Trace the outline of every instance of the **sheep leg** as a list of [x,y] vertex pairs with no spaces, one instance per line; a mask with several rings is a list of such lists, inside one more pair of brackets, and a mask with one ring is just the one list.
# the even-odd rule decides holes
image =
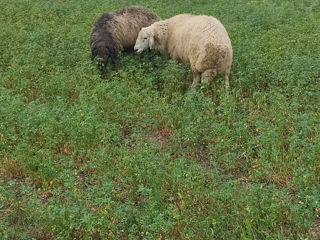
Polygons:
[[194,88],[199,84],[200,80],[200,73],[198,72],[193,72],[193,78],[192,89],[196,89]]
[[111,61],[110,60],[111,64],[111,70],[115,70],[116,63],[116,59],[115,55],[112,54],[110,57]]
[[230,73],[230,69],[229,69],[227,70],[226,70],[224,78],[225,83],[225,87],[227,92],[227,94],[230,87],[229,78]]
[[207,70],[202,73],[201,82],[202,83],[206,83],[208,84],[215,76],[216,78],[217,72],[215,69],[210,69],[208,70]]

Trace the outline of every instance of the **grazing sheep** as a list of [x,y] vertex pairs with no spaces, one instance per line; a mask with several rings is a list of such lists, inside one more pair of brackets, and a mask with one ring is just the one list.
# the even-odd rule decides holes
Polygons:
[[116,53],[124,50],[125,49],[133,49],[136,39],[141,28],[149,26],[153,23],[160,20],[158,16],[150,10],[144,7],[136,6],[129,6],[114,12],[103,13],[100,17],[97,18],[93,25],[90,38],[90,45],[92,53],[92,59],[97,57],[99,62],[99,68],[102,74],[105,72],[109,56],[111,59],[112,63],[114,63],[114,58]]
[[196,87],[200,81],[200,76],[202,73],[201,82],[207,83],[216,76],[221,73],[225,73],[225,84],[227,91],[229,87],[229,76],[232,63],[232,59],[233,53],[230,39],[226,30],[219,20],[211,16],[199,15],[181,14],[171,18],[157,22],[148,27],[142,29],[139,34],[135,45],[134,50],[139,53],[148,48],[167,51],[173,59],[179,59],[185,63],[190,63],[193,74],[193,81],[192,88]]

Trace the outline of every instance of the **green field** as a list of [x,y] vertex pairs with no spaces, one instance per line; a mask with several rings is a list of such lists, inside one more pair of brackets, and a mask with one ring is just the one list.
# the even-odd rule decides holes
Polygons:
[[[320,239],[320,0],[179,0],[175,1],[73,0],[0,0],[0,239],[247,239]],[[152,51],[139,55],[132,53],[122,53],[118,55],[116,66],[103,77],[99,75],[96,64],[90,60],[89,38],[92,24],[102,12],[112,11],[133,4],[145,5],[164,19],[180,13],[208,14],[217,17],[225,26],[233,43],[234,59],[230,80],[231,88],[228,97],[222,77],[216,78],[209,86],[203,85],[191,91],[190,67],[170,59],[167,54]]]

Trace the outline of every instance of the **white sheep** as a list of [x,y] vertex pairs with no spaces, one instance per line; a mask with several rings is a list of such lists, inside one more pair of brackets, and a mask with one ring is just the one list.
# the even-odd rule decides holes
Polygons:
[[226,30],[220,21],[213,17],[204,15],[180,14],[168,19],[156,22],[150,26],[141,29],[135,44],[134,50],[139,53],[148,48],[163,51],[167,51],[173,59],[179,59],[185,63],[190,63],[193,74],[193,79],[192,88],[196,87],[200,81],[200,74],[202,83],[207,83],[219,74],[225,73],[225,84],[227,91],[229,88],[229,76],[232,63],[232,59],[233,53],[230,39]]

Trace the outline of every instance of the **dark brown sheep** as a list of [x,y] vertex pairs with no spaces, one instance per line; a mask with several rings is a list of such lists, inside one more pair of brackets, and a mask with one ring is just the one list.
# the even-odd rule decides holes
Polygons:
[[108,59],[111,58],[111,62],[114,63],[116,53],[120,52],[126,49],[130,49],[133,50],[139,31],[140,32],[141,28],[149,26],[160,19],[157,15],[147,8],[139,6],[129,6],[114,12],[103,13],[100,17],[97,18],[93,25],[90,38],[90,45],[92,53],[92,59],[97,58],[98,60],[98,66],[101,73],[105,72]]

